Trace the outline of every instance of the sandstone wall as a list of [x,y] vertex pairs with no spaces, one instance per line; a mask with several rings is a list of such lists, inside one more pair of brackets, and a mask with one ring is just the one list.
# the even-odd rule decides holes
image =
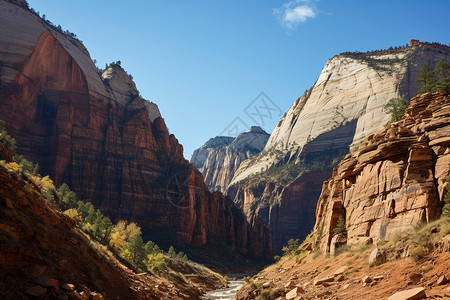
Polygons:
[[[296,101],[274,129],[263,151],[259,154],[241,164],[230,184],[227,194],[244,209],[247,215],[258,215],[271,227],[278,251],[291,238],[304,238],[314,222],[314,217],[304,217],[305,212],[315,208],[322,186],[322,182],[331,176],[333,167],[351,150],[357,148],[365,138],[381,130],[389,120],[389,116],[383,111],[383,107],[391,98],[400,97],[407,99],[417,94],[418,85],[415,81],[420,67],[425,64],[433,67],[440,58],[449,57],[450,51],[431,44],[421,44],[416,46],[380,53],[348,53],[334,57],[327,62],[314,86]],[[286,210],[287,215],[275,214],[272,208],[283,207],[296,208]],[[245,204],[248,194],[253,194],[251,206]],[[296,220],[297,233],[289,229],[294,225],[292,220]],[[309,181],[312,176],[316,181]],[[261,188],[261,181],[265,186]],[[254,193],[255,189],[261,192]],[[276,169],[278,173],[272,172]]]
[[332,178],[324,183],[322,193],[318,201],[314,231],[317,246],[324,252],[329,251],[331,239],[340,215],[344,216],[346,223],[347,244],[374,243],[391,237],[397,233],[411,228],[420,222],[428,222],[440,216],[447,178],[450,173],[450,96],[438,93],[432,94],[428,93],[412,99],[404,117],[398,122],[393,123],[377,133],[368,137],[357,151],[347,156],[334,171]]
[[167,247],[172,244],[187,247],[203,247],[215,245],[258,259],[272,259],[272,251],[270,233],[257,219],[247,221],[246,216],[221,194],[211,194],[204,184],[202,176],[184,159],[182,147],[174,136],[169,133],[156,105],[141,98],[133,82],[120,66],[112,65],[100,77],[87,51],[82,44],[47,27],[43,21],[23,8],[0,0],[0,79],[0,118],[6,122],[8,131],[17,141],[18,151],[31,161],[39,163],[41,173],[51,175],[57,186],[66,181],[82,200],[91,202],[114,220],[125,219],[138,222],[147,238]]

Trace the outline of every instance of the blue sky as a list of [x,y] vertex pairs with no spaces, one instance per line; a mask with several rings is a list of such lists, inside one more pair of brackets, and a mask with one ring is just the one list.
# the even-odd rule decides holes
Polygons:
[[[347,1],[343,0],[301,1],[263,1],[259,0],[229,1],[176,1],[172,0],[150,1],[81,0],[73,1],[29,0],[29,5],[55,23],[77,34],[101,67],[112,61],[121,60],[123,67],[132,75],[143,97],[157,103],[169,129],[183,145],[185,157],[189,159],[192,152],[210,138],[230,131],[229,123],[240,124],[238,130],[260,123],[266,131],[271,132],[279,119],[278,115],[287,111],[297,98],[314,83],[327,60],[342,51],[361,51],[382,49],[407,43],[412,39],[449,44],[450,1],[444,0],[417,1],[413,0]],[[264,123],[249,111],[256,107],[265,112]],[[256,97],[262,92],[271,99],[262,100]],[[270,111],[264,108],[261,101],[266,101],[266,107],[273,107]]]

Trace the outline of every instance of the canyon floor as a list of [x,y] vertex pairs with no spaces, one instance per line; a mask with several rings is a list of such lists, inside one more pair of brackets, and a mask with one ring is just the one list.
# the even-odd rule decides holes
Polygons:
[[[450,236],[445,228],[449,225],[448,221],[440,228],[427,225],[424,229],[412,234],[400,236],[395,240],[379,246],[367,245],[351,249],[346,249],[334,256],[323,255],[318,252],[307,253],[303,251],[295,255],[282,257],[279,262],[267,268],[251,278],[247,278],[247,284],[237,293],[237,299],[352,299],[356,297],[363,299],[450,299],[450,285],[447,280],[450,276]],[[386,262],[375,266],[369,266],[369,258],[375,248],[387,256]],[[391,298],[396,293],[407,290],[420,291],[421,286],[426,294],[415,298],[410,298],[398,296]],[[429,235],[428,251],[417,253],[418,246],[413,243],[419,235],[423,238]],[[433,232],[440,231],[438,239],[433,239]]]

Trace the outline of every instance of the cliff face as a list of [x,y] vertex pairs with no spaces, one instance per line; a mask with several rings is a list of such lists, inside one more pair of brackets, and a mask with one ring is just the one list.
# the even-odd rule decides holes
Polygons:
[[333,233],[340,215],[345,218],[346,228],[346,244],[351,245],[362,243],[375,243],[393,236],[394,234],[411,228],[420,222],[427,222],[440,216],[442,207],[446,181],[450,171],[450,95],[436,93],[420,95],[412,99],[404,117],[399,121],[391,124],[381,131],[368,137],[355,153],[347,155],[333,172],[333,177],[324,183],[322,193],[319,199],[316,214],[316,222],[313,233],[316,243],[322,252],[330,251]]
[[206,184],[211,191],[215,191],[225,192],[236,171],[242,162],[260,152],[266,144],[269,136],[266,132],[259,127],[255,126],[248,132],[240,134],[234,139],[230,137],[217,137],[209,140],[200,148],[195,150],[191,158],[191,163],[203,174]]
[[8,131],[17,141],[18,151],[30,160],[39,163],[42,174],[50,174],[58,185],[64,182],[68,183],[80,199],[91,202],[114,220],[125,219],[137,222],[142,227],[146,237],[162,245],[181,244],[197,247],[203,247],[214,244],[225,246],[240,253],[258,258],[270,259],[272,255],[270,234],[256,219],[250,224],[243,213],[222,195],[209,193],[201,175],[182,156],[183,149],[174,136],[169,133],[156,105],[141,98],[133,82],[121,67],[113,64],[100,77],[87,51],[81,43],[50,28],[40,19],[24,8],[5,1],[0,1],[0,118],[6,122]]
[[[243,162],[237,171],[228,188],[227,195],[242,207],[248,215],[259,215],[272,229],[277,250],[290,238],[303,238],[314,224],[314,216],[308,213],[315,210],[317,200],[320,194],[322,182],[332,175],[332,169],[351,149],[355,149],[366,137],[382,129],[390,118],[382,109],[389,99],[396,97],[403,97],[407,99],[416,94],[418,87],[415,82],[420,66],[427,64],[432,68],[441,57],[449,57],[450,49],[424,44],[419,44],[414,46],[396,50],[373,53],[348,53],[336,56],[328,61],[314,86],[295,102],[286,115],[279,122],[272,133],[263,151],[251,159]],[[288,214],[279,213],[283,210]]]

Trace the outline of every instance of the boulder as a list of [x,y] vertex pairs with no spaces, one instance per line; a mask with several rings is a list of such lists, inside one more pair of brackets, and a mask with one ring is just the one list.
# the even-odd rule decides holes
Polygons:
[[372,278],[369,276],[364,276],[362,279],[362,283],[365,284],[363,283],[367,284],[372,282]]
[[443,275],[439,277],[437,281],[437,285],[443,285],[449,282],[448,281],[448,280],[446,276],[444,275]]
[[340,234],[333,236],[333,237],[330,244],[330,255],[335,255],[337,248],[346,244],[347,239],[345,235],[341,234]]
[[324,277],[319,279],[315,279],[313,284],[314,286],[321,285],[326,282],[332,282],[334,281],[334,277],[332,276],[328,277]]
[[377,275],[373,277],[374,282],[375,281],[379,281],[383,279],[384,279],[384,275]]
[[343,275],[349,268],[348,266],[344,266],[340,268],[334,272],[334,276]]
[[425,291],[423,287],[419,287],[413,289],[401,291],[394,294],[387,299],[389,300],[417,300],[426,297]]
[[72,284],[64,284],[62,287],[63,290],[68,291],[73,291],[75,290],[75,286]]
[[423,274],[417,273],[412,273],[408,275],[408,276],[410,280],[413,284],[417,284],[420,283],[421,280],[423,276],[421,275]]
[[374,248],[369,256],[369,265],[372,266],[376,266],[381,264],[385,262],[386,261],[386,257],[384,253],[378,248]]
[[295,286],[296,288],[296,284],[292,281],[290,281],[284,285],[284,288],[287,290],[292,290]]
[[48,287],[54,288],[57,289],[59,285],[59,281],[56,279],[50,278],[45,282],[45,286]]
[[300,296],[299,294],[304,292],[304,291],[301,287],[295,287],[295,288],[291,290],[286,294],[285,298],[288,300],[298,298],[296,297]]

